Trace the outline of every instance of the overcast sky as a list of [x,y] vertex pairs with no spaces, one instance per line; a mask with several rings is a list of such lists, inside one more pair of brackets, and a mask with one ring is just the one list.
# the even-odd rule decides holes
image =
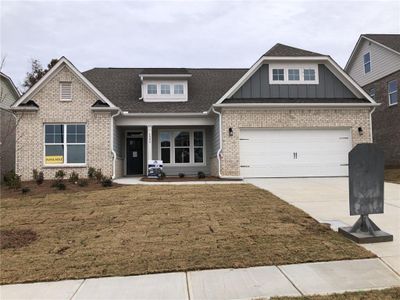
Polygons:
[[330,55],[343,67],[361,33],[400,33],[400,1],[293,1],[136,1],[1,1],[1,57],[7,57],[3,71],[10,76],[19,87],[22,83],[26,72],[30,69],[31,58],[38,58],[44,66],[53,58],[65,56],[81,71],[97,67],[249,67],[265,52],[277,42]]

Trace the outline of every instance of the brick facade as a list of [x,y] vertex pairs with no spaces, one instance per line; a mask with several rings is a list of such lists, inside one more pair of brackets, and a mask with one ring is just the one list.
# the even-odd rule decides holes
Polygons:
[[[31,97],[39,106],[38,112],[18,112],[17,116],[20,120],[17,127],[16,137],[17,141],[16,152],[16,172],[22,176],[22,180],[30,180],[32,177],[32,169],[42,170],[46,179],[54,178],[55,172],[61,168],[69,175],[73,170],[83,176],[87,176],[87,168],[90,167],[100,168],[105,176],[112,176],[112,169],[111,132],[110,134],[111,118],[110,112],[94,112],[90,110],[91,105],[99,98],[71,71],[65,66]],[[52,167],[44,166],[44,123],[86,123],[86,151],[87,155],[85,167]],[[66,102],[60,102],[60,81],[72,81],[72,101]]]
[[[378,144],[384,151],[385,155],[385,164],[388,166],[400,166],[400,104],[389,106],[388,91],[388,83],[393,80],[397,80],[398,89],[400,88],[400,70],[398,71],[371,83],[363,87],[366,92],[370,94],[371,89],[375,89],[375,101],[381,104],[374,112],[372,115],[372,123],[374,143]],[[400,95],[398,90],[398,101],[399,101]]]
[[[369,108],[357,109],[257,109],[232,109],[222,109],[222,121],[223,157],[221,161],[221,172],[223,176],[240,176],[240,163],[239,142],[240,128],[351,128],[353,146],[359,143],[371,142],[369,114],[370,112]],[[362,136],[357,132],[360,126],[363,130]],[[229,128],[233,128],[233,136],[229,136]]]

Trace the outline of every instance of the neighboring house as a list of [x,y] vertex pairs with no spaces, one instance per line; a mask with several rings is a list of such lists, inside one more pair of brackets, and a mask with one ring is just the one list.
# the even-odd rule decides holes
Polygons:
[[388,166],[400,166],[400,109],[399,100],[400,74],[400,34],[363,34],[359,39],[348,61],[345,69],[346,71],[376,102],[381,104],[372,115],[374,144],[375,142],[384,150],[385,156],[385,164]]
[[15,166],[15,133],[16,119],[14,115],[10,109],[11,105],[20,97],[20,94],[10,77],[1,72],[0,73],[1,86],[0,95],[0,116],[1,120],[0,141],[0,170],[1,180],[3,179],[3,175],[10,170],[14,170]]
[[207,174],[228,178],[249,177],[325,176],[347,176],[348,153],[355,144],[371,141],[370,112],[377,104],[328,56],[278,44],[265,53],[250,69],[137,68],[97,68],[81,73],[64,57],[34,86],[12,106],[18,115],[24,114],[18,126],[17,171],[25,181],[30,178],[32,169],[43,170],[47,178],[53,177],[57,168],[86,175],[88,167],[101,168],[104,174],[115,177],[146,174],[147,160],[162,159],[166,175],[194,175],[201,171]]

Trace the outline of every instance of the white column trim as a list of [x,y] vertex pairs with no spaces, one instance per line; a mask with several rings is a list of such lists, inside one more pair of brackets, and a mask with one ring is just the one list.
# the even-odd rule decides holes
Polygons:
[[[149,160],[152,160],[152,127],[153,126],[149,125],[147,127],[147,161]],[[147,163],[146,161],[146,175],[147,173]]]

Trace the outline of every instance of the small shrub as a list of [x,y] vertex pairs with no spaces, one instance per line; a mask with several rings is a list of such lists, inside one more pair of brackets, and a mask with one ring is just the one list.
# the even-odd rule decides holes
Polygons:
[[4,181],[7,187],[15,189],[19,189],[21,186],[21,176],[17,174],[12,170],[12,171],[7,172],[4,176]]
[[39,173],[37,169],[33,169],[32,172],[32,177],[34,181],[36,181],[38,177]]
[[96,170],[94,167],[89,167],[88,170],[88,178],[93,179],[95,178],[95,174]]
[[184,173],[180,173],[178,174],[179,178],[184,178],[185,176],[185,174]]
[[52,184],[52,188],[53,187],[59,190],[65,190],[66,188],[66,186],[64,182],[62,181],[64,180],[57,180]]
[[102,180],[104,176],[103,175],[101,169],[97,169],[94,174],[94,176],[96,179],[99,184]]
[[160,172],[158,174],[158,179],[161,180],[165,179],[166,175],[166,173],[164,171],[160,170]]
[[41,171],[40,171],[37,176],[36,179],[36,181],[37,185],[41,185],[43,183],[44,179],[44,173]]
[[80,187],[84,187],[88,185],[88,180],[86,179],[81,179],[83,178],[79,179],[78,179],[77,183]]
[[59,180],[65,179],[63,178],[67,175],[66,174],[63,170],[58,170],[55,174],[55,178]]
[[197,175],[199,179],[204,179],[206,177],[204,172],[200,171],[199,171]]
[[30,192],[30,188],[26,187],[23,187],[21,190],[22,194],[28,194],[26,193]]
[[79,174],[74,171],[70,174],[69,178],[69,182],[73,183],[77,183],[79,179]]
[[112,179],[111,177],[103,176],[102,180],[101,181],[102,186],[105,187],[111,187],[113,184]]

